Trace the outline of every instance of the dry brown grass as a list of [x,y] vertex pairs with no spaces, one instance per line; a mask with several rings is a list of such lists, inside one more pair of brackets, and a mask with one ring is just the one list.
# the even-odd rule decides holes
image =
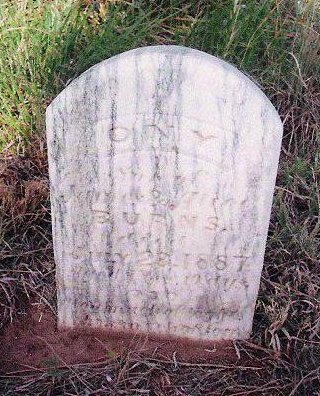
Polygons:
[[9,154],[0,159],[0,223],[1,227],[0,272],[0,328],[10,321],[20,312],[24,310],[30,298],[36,298],[41,302],[46,302],[52,306],[54,299],[54,269],[51,230],[51,222],[49,206],[49,188],[47,168],[46,154],[42,140],[37,140],[31,148],[23,156],[17,157]]
[[[227,367],[186,364],[177,361],[174,356],[167,362],[144,358],[137,350],[101,363],[62,367],[61,362],[40,370],[19,372],[0,379],[3,389],[3,394],[50,395],[70,394],[75,395],[243,395],[318,395],[320,387],[320,326],[319,209],[319,164],[317,158],[319,126],[319,94],[310,87],[302,95],[300,100],[289,90],[279,93],[274,99],[280,106],[280,111],[285,123],[285,135],[274,202],[264,268],[254,322],[254,332],[250,343],[240,342],[235,344],[239,354],[239,363]],[[54,311],[55,305],[54,272],[52,250],[46,157],[43,143],[40,139],[34,145],[32,150],[20,158],[9,156],[1,161],[2,173],[2,235],[4,242],[1,251],[2,262],[0,283],[1,319],[3,325],[27,308],[30,298],[35,303],[48,304]],[[249,361],[252,368],[243,368],[243,361]]]
[[[303,29],[290,30],[290,21],[295,20],[288,7],[288,52],[292,63],[284,62],[289,68],[286,74],[277,75],[278,64],[269,64],[270,71],[260,70],[261,74],[276,75],[273,82],[268,78],[267,89],[284,122],[285,130],[264,266],[254,322],[254,329],[251,341],[234,343],[239,356],[237,364],[227,365],[183,364],[175,355],[169,360],[146,359],[140,351],[131,351],[95,364],[76,365],[67,367],[55,359],[46,368],[35,370],[25,370],[0,377],[1,395],[173,395],[177,396],[224,395],[298,395],[315,396],[320,394],[320,196],[319,188],[320,178],[319,148],[320,144],[319,40],[318,25],[309,26],[303,16],[296,20]],[[21,156],[3,155],[0,161],[0,322],[3,327],[27,310],[28,303],[45,304],[55,312],[54,271],[46,155],[43,139],[39,137]],[[202,5],[209,3],[205,1],[186,16],[176,15],[177,26],[182,32],[187,31],[197,16],[203,14]],[[153,37],[155,42],[175,42],[173,20]],[[210,44],[209,34],[205,29],[203,34]]]

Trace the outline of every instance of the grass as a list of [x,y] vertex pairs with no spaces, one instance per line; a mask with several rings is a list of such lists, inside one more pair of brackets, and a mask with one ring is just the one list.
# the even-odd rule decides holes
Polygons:
[[[0,214],[1,261],[0,268],[0,319],[3,327],[25,309],[30,298],[55,310],[54,269],[51,238],[47,169],[44,136],[44,113],[46,105],[75,77],[95,63],[118,53],[135,47],[154,44],[179,44],[193,47],[224,58],[252,76],[269,96],[281,115],[285,129],[263,273],[254,322],[254,331],[250,343],[237,343],[242,356],[250,356],[253,362],[263,362],[262,369],[255,372],[242,369],[240,363],[230,368],[211,367],[145,360],[135,350],[124,356],[111,358],[102,366],[61,367],[58,377],[50,371],[0,379],[3,395],[82,394],[139,395],[241,395],[252,394],[275,395],[319,395],[320,383],[320,216],[320,169],[319,154],[320,132],[320,74],[319,1],[298,2],[281,0],[253,1],[210,0],[120,1],[76,1],[64,0],[42,1],[21,0],[0,2],[0,123],[1,127],[0,144],[1,155]],[[118,380],[109,381],[106,372]]]

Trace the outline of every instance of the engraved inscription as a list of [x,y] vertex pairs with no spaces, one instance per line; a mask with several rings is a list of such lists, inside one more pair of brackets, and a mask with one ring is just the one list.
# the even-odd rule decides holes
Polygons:
[[278,116],[267,98],[247,77],[225,62],[210,55],[187,48],[171,46],[154,46],[130,51],[97,64],[67,86],[48,107],[46,114],[54,248],[57,275],[58,325],[71,327],[81,325],[167,334],[199,339],[245,338],[249,337],[262,266],[280,146],[282,126]]

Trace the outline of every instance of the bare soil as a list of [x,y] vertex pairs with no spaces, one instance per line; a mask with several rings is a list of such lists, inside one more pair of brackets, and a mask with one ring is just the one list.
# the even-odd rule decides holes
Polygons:
[[216,342],[192,341],[184,338],[139,334],[131,332],[115,331],[108,329],[70,329],[58,330],[56,324],[56,316],[48,309],[40,308],[33,304],[28,311],[18,319],[5,327],[0,336],[0,373],[6,373],[29,369],[35,370],[41,368],[47,369],[48,367],[69,366],[84,363],[102,362],[127,353],[131,351],[137,351],[141,356],[169,361],[176,360],[180,362],[201,363],[235,363],[238,359],[235,348],[232,342]]

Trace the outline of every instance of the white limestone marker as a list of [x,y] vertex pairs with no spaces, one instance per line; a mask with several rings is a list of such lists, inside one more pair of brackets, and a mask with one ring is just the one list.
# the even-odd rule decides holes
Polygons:
[[47,132],[55,259],[57,272],[58,314],[59,326],[92,326],[182,336],[194,339],[244,339],[249,337],[262,268],[282,135],[282,124],[276,111],[262,91],[242,73],[222,60],[197,50],[174,46],[156,46],[132,50],[102,62],[89,69],[62,91],[47,109]]

